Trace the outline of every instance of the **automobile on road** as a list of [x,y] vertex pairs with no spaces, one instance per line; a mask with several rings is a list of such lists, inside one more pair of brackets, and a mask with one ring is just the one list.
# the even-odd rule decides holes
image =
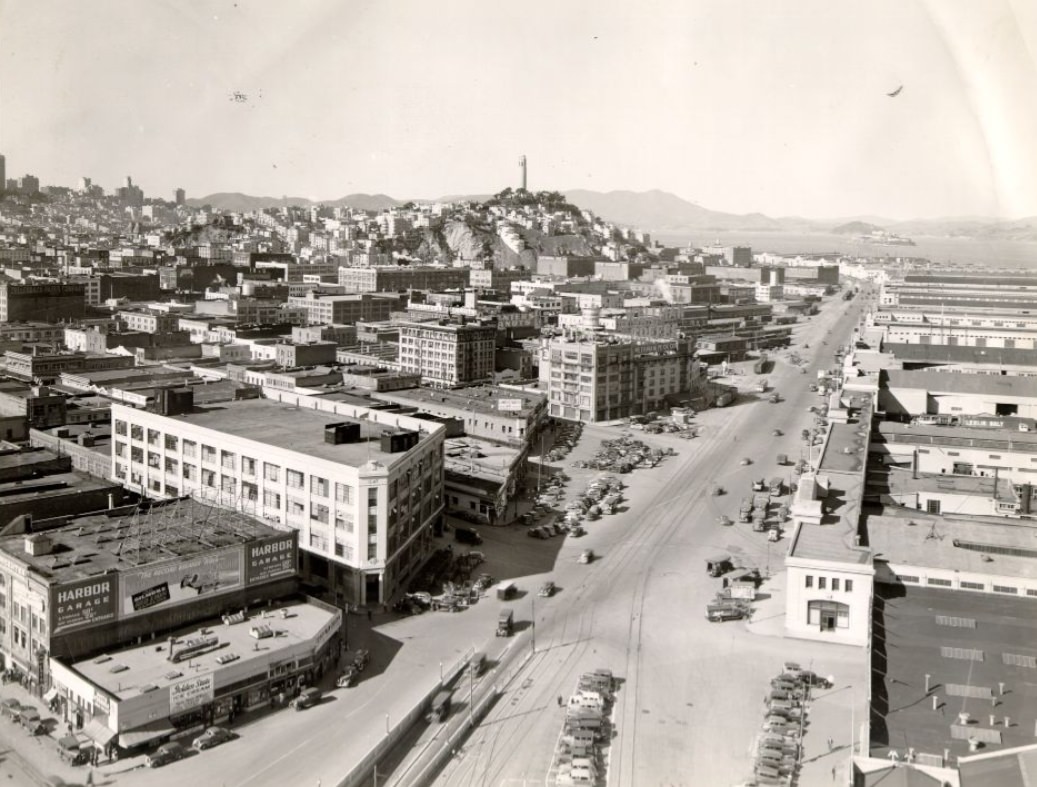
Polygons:
[[195,750],[200,751],[213,747],[233,739],[233,734],[225,728],[217,726],[212,726],[207,728],[204,732],[193,740],[192,746]]
[[146,766],[152,768],[162,766],[181,759],[186,756],[186,751],[183,746],[175,742],[170,742],[160,746],[146,757]]
[[538,596],[548,598],[552,597],[556,589],[556,587],[553,581],[548,580],[543,582],[538,590]]
[[583,564],[588,564],[594,561],[595,556],[593,550],[587,549],[582,551],[578,559],[578,563]]

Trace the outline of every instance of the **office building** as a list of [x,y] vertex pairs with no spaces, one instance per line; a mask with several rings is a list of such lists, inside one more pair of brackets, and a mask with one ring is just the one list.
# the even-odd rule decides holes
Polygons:
[[280,530],[299,531],[304,579],[327,589],[340,604],[385,603],[406,584],[431,551],[431,529],[442,513],[443,427],[437,424],[312,397],[281,393],[278,398],[228,402],[216,407],[175,407],[176,416],[112,405],[112,474],[127,487],[158,499],[190,494],[264,518]]
[[447,323],[400,323],[400,371],[420,374],[426,384],[438,387],[448,387],[491,382],[493,377],[496,328],[491,325]]

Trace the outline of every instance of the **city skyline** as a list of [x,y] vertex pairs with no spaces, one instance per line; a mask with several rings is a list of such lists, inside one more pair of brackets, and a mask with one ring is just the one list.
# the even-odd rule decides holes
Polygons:
[[7,157],[7,177],[35,174],[45,184],[73,186],[84,175],[111,192],[128,174],[150,195],[171,200],[177,186],[196,198],[220,191],[329,200],[353,193],[384,193],[403,200],[491,192],[519,184],[518,155],[528,155],[530,190],[665,190],[717,211],[820,217],[875,214],[898,218],[980,215],[1009,219],[1037,215],[1037,190],[1028,175],[1037,170],[1037,110],[1028,99],[1037,83],[1026,52],[1037,15],[1009,2],[986,4],[881,3],[854,9],[798,0],[769,15],[750,3],[573,4],[562,7],[533,3],[514,10],[456,3],[447,14],[416,3],[309,3],[289,9],[219,0],[190,5],[108,3],[102,13],[67,2],[4,5],[0,148]]

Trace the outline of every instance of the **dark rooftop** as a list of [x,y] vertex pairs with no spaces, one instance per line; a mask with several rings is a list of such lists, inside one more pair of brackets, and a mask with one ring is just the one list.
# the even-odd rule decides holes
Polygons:
[[119,571],[276,535],[281,532],[242,513],[219,509],[188,498],[157,503],[149,507],[127,507],[76,517],[62,527],[39,533],[53,544],[49,554],[31,555],[25,551],[26,534],[0,537],[0,552],[30,566],[32,570],[54,582],[64,583],[114,570]]

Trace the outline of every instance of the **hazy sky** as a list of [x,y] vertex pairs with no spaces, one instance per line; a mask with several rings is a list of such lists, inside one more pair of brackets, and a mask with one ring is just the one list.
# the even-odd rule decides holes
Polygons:
[[491,0],[211,0],[0,0],[0,145],[10,177],[32,172],[44,183],[72,185],[84,174],[109,190],[129,174],[147,193],[169,197],[178,185],[195,197],[222,190],[331,199],[355,192],[382,192],[401,199],[492,192],[517,183],[519,154],[529,157],[530,189],[664,189],[715,210],[820,217],[875,214],[898,218],[977,214],[1019,217],[1037,214],[1037,3],[1006,0],[709,0],[524,0],[508,3]]

